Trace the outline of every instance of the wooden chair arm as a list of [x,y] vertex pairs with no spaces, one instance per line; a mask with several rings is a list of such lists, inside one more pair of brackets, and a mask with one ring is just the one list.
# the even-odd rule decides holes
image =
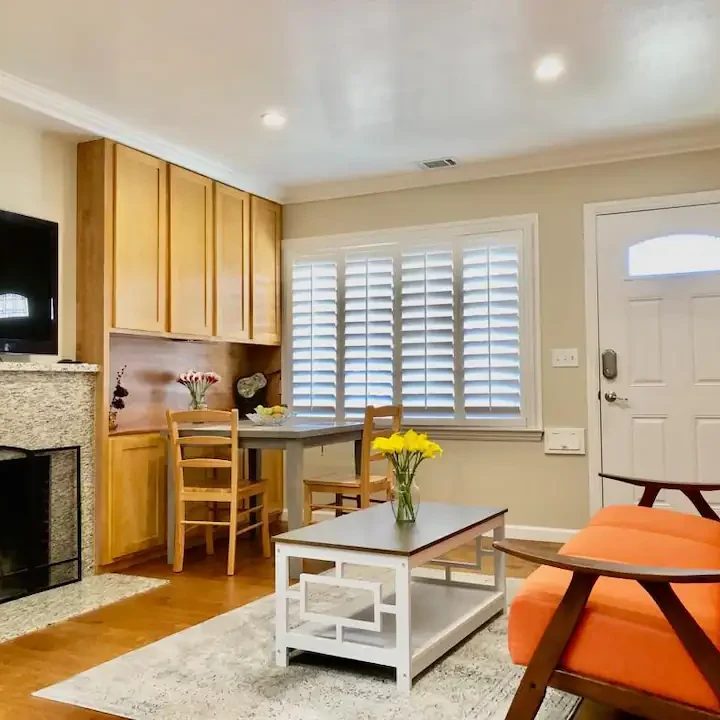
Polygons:
[[700,483],[699,484],[671,482],[646,479],[612,474],[608,473],[599,473],[600,477],[614,480],[637,486],[656,488],[660,490],[664,489],[677,490],[695,490],[701,492],[720,491],[720,483],[716,484]]
[[687,497],[703,518],[720,522],[720,517],[701,493],[720,490],[720,484],[696,483],[681,483],[651,480],[624,476],[606,473],[599,473],[601,477],[643,487],[643,493],[638,505],[642,507],[652,507],[660,492],[665,489],[679,491]]
[[633,580],[643,583],[720,583],[720,569],[709,570],[644,566],[613,562],[536,550],[529,550],[511,541],[493,542],[493,547],[508,554],[537,564],[550,566],[581,574]]

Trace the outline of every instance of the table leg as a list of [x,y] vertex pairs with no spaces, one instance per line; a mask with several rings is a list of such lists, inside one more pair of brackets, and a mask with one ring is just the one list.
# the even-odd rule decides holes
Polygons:
[[275,658],[277,666],[284,667],[288,666],[288,649],[286,643],[286,635],[288,628],[288,601],[287,597],[288,581],[288,557],[285,551],[281,546],[277,544],[275,554],[275,587],[276,609],[275,640]]
[[355,474],[357,478],[361,475],[362,465],[362,438],[354,441],[354,454]]
[[[262,471],[262,462],[261,451],[253,448],[248,448],[248,478],[250,482],[256,482],[261,479]],[[257,523],[257,513],[251,512],[249,515],[249,524],[253,525]],[[257,506],[257,496],[251,496],[249,499],[249,508]],[[253,529],[248,532],[251,539],[255,538],[257,533],[257,529]]]
[[[494,587],[496,591],[503,593],[505,612],[507,609],[506,574],[506,557],[504,553],[495,549],[493,551],[494,575]],[[505,527],[504,523],[497,527],[493,531],[493,539],[496,543],[505,539]]]
[[[303,465],[304,447],[301,441],[288,441],[286,445],[285,482],[285,503],[287,510],[287,520],[288,530],[299,529],[303,524]],[[290,577],[298,578],[302,568],[300,560],[292,557],[289,562]]]
[[411,663],[412,656],[411,635],[411,611],[410,592],[411,574],[408,561],[403,559],[396,568],[395,579],[396,637],[396,651],[397,655],[396,674],[397,687],[399,692],[409,693],[412,686]]
[[169,458],[167,476],[167,527],[166,531],[167,541],[167,562],[170,566],[174,563],[175,545],[175,495],[174,476],[173,447],[172,440],[168,438],[168,450],[167,457]]

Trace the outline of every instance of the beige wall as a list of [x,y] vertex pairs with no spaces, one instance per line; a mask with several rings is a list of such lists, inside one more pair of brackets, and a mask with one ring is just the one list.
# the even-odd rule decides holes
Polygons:
[[[584,203],[720,189],[720,150],[716,150],[500,178],[325,201],[287,205],[284,209],[285,237],[295,238],[527,213],[539,214],[543,420],[545,426],[587,427],[585,364],[583,209]],[[588,475],[586,457],[545,456],[541,443],[444,441],[444,458],[425,464],[421,485],[423,498],[488,505],[508,505],[512,524],[565,528],[580,527],[589,515]],[[332,467],[348,468],[351,460],[350,448],[329,448],[321,460],[319,451],[312,456],[310,471],[324,471]],[[559,369],[549,366],[550,349],[556,347],[581,347],[580,369]]]
[[[75,231],[76,221],[76,143],[58,134],[44,132],[35,126],[13,119],[0,118],[0,209],[59,222],[59,357],[75,358],[76,321],[75,317],[76,291],[75,287],[76,269]],[[40,361],[54,360],[48,356],[38,356],[32,359]]]

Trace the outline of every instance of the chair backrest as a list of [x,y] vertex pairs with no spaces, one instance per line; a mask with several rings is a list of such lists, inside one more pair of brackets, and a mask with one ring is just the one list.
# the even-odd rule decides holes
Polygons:
[[[174,467],[174,481],[176,494],[185,488],[184,469],[190,468],[205,469],[214,469],[219,468],[230,469],[230,487],[233,496],[237,494],[239,475],[238,428],[239,417],[236,409],[229,411],[203,410],[194,410],[174,412],[168,409],[166,415],[172,447],[172,460]],[[196,434],[180,436],[180,425],[191,423],[197,426],[210,424],[227,426],[230,431],[229,435]],[[214,448],[230,448],[230,459],[214,457],[185,458],[182,451],[187,447]]]
[[[384,456],[378,453],[373,453],[372,446],[373,440],[378,437],[388,437],[395,432],[399,432],[401,428],[402,414],[402,405],[391,405],[378,407],[368,406],[365,411],[361,456],[361,486],[367,490],[371,473],[371,463],[376,461],[383,460]],[[390,419],[390,424],[378,427],[375,422],[381,419]],[[392,465],[388,460],[388,478],[392,472]]]

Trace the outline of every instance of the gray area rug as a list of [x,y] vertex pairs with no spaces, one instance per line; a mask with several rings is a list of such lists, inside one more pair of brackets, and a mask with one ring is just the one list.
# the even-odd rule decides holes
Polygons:
[[[355,720],[415,718],[425,720],[502,720],[523,672],[512,664],[507,651],[507,623],[504,615],[491,622],[416,679],[410,696],[397,693],[394,677],[379,668],[314,656],[302,656],[287,668],[277,668],[273,662],[274,599],[271,595],[120,657],[38,692],[36,696],[136,720],[181,720],[203,718],[218,720]],[[550,690],[537,720],[569,720],[579,702],[575,697]],[[338,602],[332,590],[319,597],[319,604]],[[510,595],[519,581],[510,581]],[[300,622],[291,612],[291,625]]]

